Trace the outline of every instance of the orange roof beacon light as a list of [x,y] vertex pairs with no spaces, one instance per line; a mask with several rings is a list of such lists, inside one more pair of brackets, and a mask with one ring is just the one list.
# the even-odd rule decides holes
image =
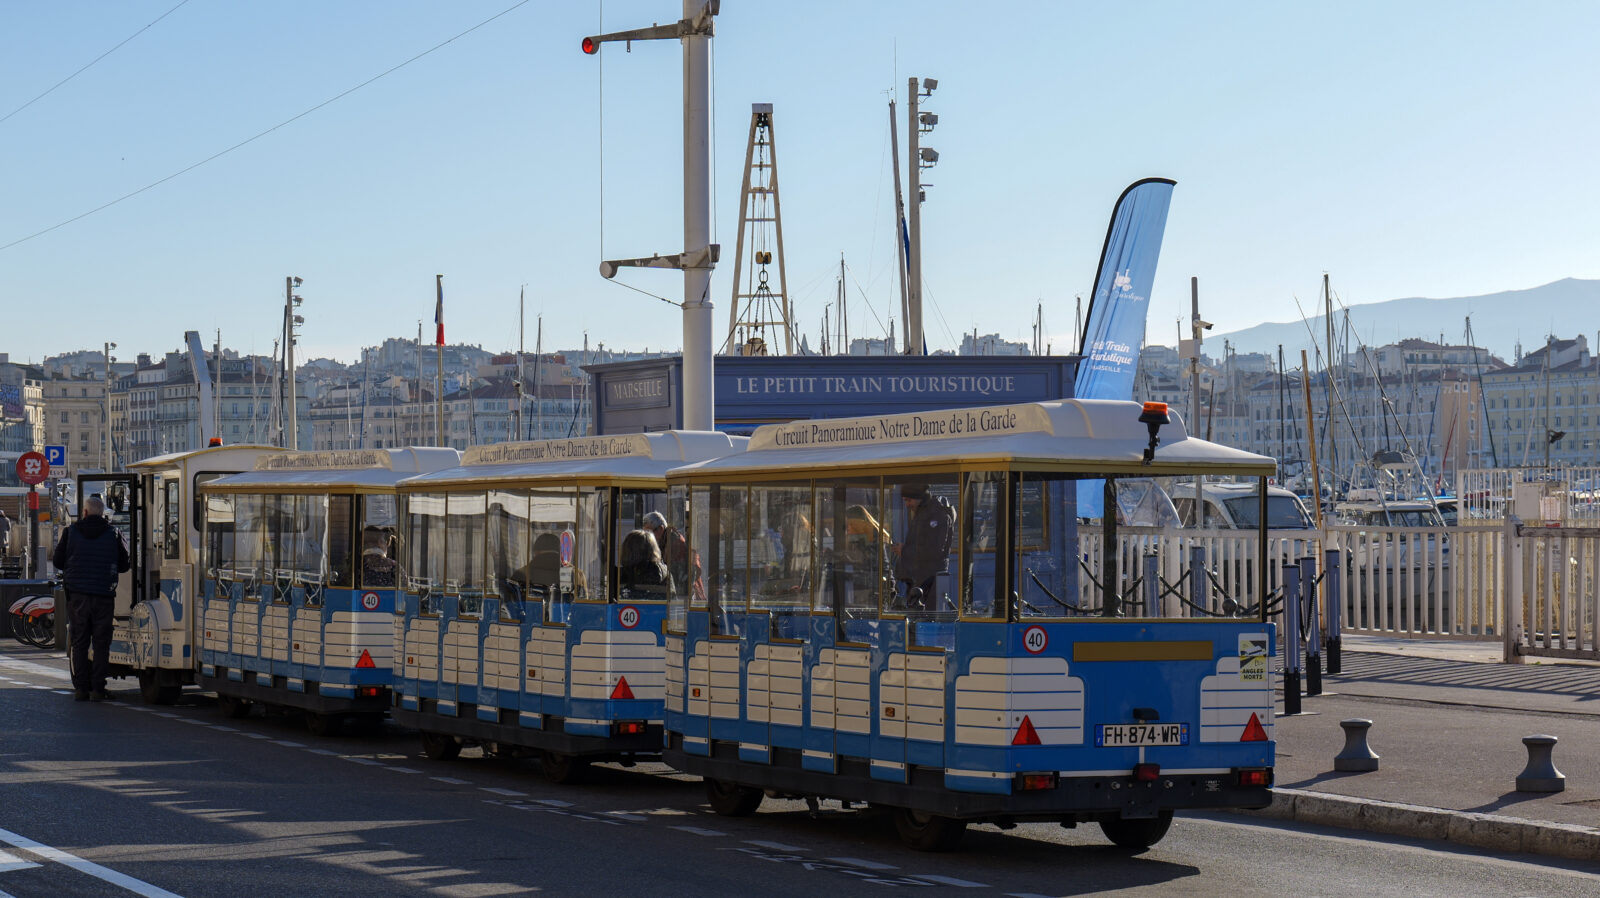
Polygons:
[[1146,425],[1149,433],[1149,445],[1144,449],[1142,464],[1149,465],[1153,462],[1155,450],[1159,442],[1159,430],[1161,426],[1170,423],[1168,404],[1160,402],[1145,402],[1140,416],[1138,420]]
[[211,447],[220,447],[223,445],[223,441],[221,437],[214,436],[209,439],[208,446]]

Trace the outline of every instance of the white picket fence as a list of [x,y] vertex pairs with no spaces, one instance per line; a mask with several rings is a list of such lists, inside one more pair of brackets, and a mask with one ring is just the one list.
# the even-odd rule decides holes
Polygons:
[[[1285,566],[1311,557],[1321,577],[1315,619],[1325,628],[1329,585],[1336,582],[1342,631],[1419,638],[1450,638],[1503,641],[1507,660],[1529,655],[1600,660],[1597,627],[1600,616],[1600,528],[1539,528],[1505,525],[1498,527],[1413,528],[1330,527],[1325,531],[1274,531],[1269,533],[1266,565],[1269,606],[1281,615],[1279,592]],[[1256,609],[1261,601],[1254,531],[1122,528],[1118,532],[1119,591],[1126,603],[1141,605],[1154,597],[1162,616],[1229,614]],[[1084,576],[1080,577],[1080,603],[1089,608],[1099,604],[1097,583],[1104,581],[1100,533],[1086,527],[1079,535]],[[1339,576],[1326,575],[1327,548],[1339,550]],[[1146,569],[1153,564],[1160,588],[1152,593]],[[1197,552],[1205,570],[1195,571]]]

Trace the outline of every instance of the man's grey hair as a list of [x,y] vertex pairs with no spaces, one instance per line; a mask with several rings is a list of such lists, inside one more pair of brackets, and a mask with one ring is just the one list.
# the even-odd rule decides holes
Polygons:
[[665,517],[659,512],[653,511],[646,514],[643,518],[643,524],[646,529],[652,530],[665,528],[667,523]]
[[83,511],[84,516],[101,515],[105,514],[105,503],[100,497],[92,496],[84,500]]

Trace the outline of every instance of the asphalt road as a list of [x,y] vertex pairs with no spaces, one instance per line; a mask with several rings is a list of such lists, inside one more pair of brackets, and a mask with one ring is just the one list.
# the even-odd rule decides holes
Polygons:
[[1345,896],[1600,896],[1600,865],[1486,854],[1449,846],[1223,814],[1181,818],[1163,843],[1140,855],[1112,848],[1094,825],[1072,830],[1035,823],[1004,832],[988,826],[972,829],[960,853],[929,856],[902,848],[887,817],[826,809],[814,818],[801,803],[769,800],[752,819],[717,818],[704,806],[699,783],[658,766],[598,768],[585,786],[546,784],[535,762],[482,759],[474,749],[449,764],[423,759],[415,735],[388,725],[377,733],[318,740],[289,716],[226,720],[205,696],[191,691],[173,708],[144,707],[126,685],[117,703],[73,703],[59,656],[0,646],[0,897],[127,896],[480,896],[527,895],[879,894],[893,888],[961,888],[980,895]]

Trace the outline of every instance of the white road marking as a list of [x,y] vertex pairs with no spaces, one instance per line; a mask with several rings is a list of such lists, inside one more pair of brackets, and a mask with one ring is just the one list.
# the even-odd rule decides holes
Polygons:
[[726,833],[719,831],[690,826],[672,826],[671,828],[697,835],[706,836],[724,836]]
[[238,729],[222,725],[214,725],[213,729],[223,732],[238,732]]
[[746,840],[744,844],[752,845],[777,851],[790,852],[799,852],[804,850],[802,848],[781,843],[762,841]]
[[403,767],[388,767],[388,769],[394,772],[409,774],[418,774],[422,771],[416,769]]
[[249,738],[261,740],[270,740],[270,736],[263,734],[239,731],[239,735]]
[[974,882],[951,877],[923,874],[914,874],[912,878],[928,881],[938,884],[956,887],[979,888],[989,888],[987,884]]
[[526,797],[527,793],[515,790],[496,787],[480,787],[481,790],[494,794],[510,797]]
[[431,778],[432,780],[443,783],[453,785],[470,785],[470,781],[450,777],[436,776]]
[[40,865],[4,851],[0,851],[0,872],[7,872],[15,870],[34,868]]
[[317,748],[309,748],[305,750],[309,753],[325,756],[338,757],[338,753],[330,750]]
[[70,690],[54,690],[56,694],[65,696],[67,695],[71,695],[74,693]]
[[381,766],[380,762],[369,758],[350,756],[344,756],[343,759],[351,762],[368,766]]
[[0,658],[0,669],[9,669],[15,672],[22,672],[45,676],[57,680],[70,680],[70,674],[65,671],[31,662],[9,658]]
[[77,857],[71,854],[34,841],[12,832],[0,828],[0,841],[71,868],[147,898],[181,898],[181,896],[140,880]]
[[534,802],[548,807],[563,808],[573,807],[573,803],[552,799],[534,799]]
[[294,748],[302,748],[306,746],[302,743],[285,740],[274,740],[272,744]]
[[860,867],[865,869],[878,870],[891,870],[898,869],[897,866],[857,858],[843,857],[825,859],[831,862]]

